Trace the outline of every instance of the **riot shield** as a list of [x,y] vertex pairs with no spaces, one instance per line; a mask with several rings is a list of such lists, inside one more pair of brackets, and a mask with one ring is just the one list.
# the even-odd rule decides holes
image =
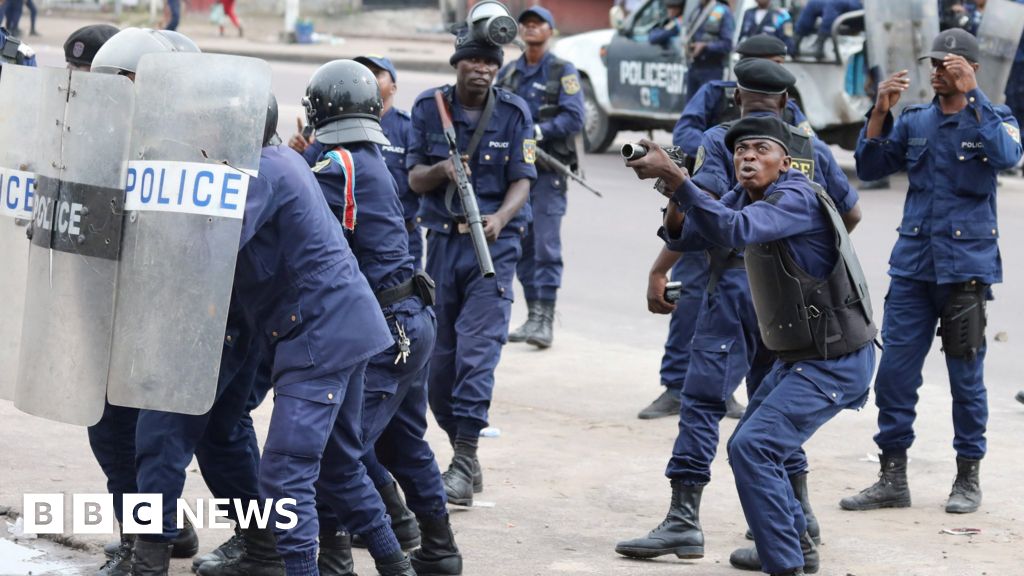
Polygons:
[[56,160],[40,167],[37,174],[28,265],[28,278],[15,405],[25,412],[53,420],[87,426],[96,423],[103,414],[113,322],[117,260],[121,234],[124,180],[133,106],[132,84],[126,77],[45,69],[46,116],[36,125],[57,135],[44,135],[49,141],[41,149],[51,151]]
[[126,210],[108,394],[111,404],[190,414],[204,414],[213,404],[249,178],[257,173],[270,85],[270,66],[261,60],[225,55],[171,53],[146,55],[141,59],[136,78],[136,109],[126,187]]
[[867,56],[873,80],[877,83],[902,70],[909,70],[910,87],[902,95],[894,113],[899,113],[905,106],[930,102],[934,96],[930,82],[931,66],[929,61],[917,59],[929,52],[932,42],[939,32],[937,3],[933,0],[864,0],[866,34],[867,38]]
[[980,88],[994,103],[1001,104],[1005,102],[1005,89],[1024,28],[1024,5],[1008,0],[989,0],[978,33],[980,53],[977,81]]

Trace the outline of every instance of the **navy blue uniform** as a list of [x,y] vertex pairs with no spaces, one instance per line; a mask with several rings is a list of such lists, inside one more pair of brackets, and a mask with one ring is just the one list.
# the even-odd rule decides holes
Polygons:
[[[531,188],[530,202],[533,214],[533,221],[523,242],[523,253],[516,270],[527,301],[546,300],[553,301],[561,284],[563,265],[560,228],[562,219],[566,212],[568,183],[558,173],[538,167],[537,177]],[[584,118],[583,97],[578,73],[571,63],[563,62],[560,78],[548,78],[552,70],[551,62],[554,56],[548,51],[537,65],[529,65],[524,55],[501,70],[498,76],[503,82],[507,77],[514,88],[508,87],[528,104],[532,118],[539,128],[542,138],[537,144],[549,152],[547,142],[571,140],[583,129]],[[549,114],[542,113],[542,108],[552,99],[557,100],[557,110]],[[558,89],[557,98],[550,98],[546,90],[557,83]]]
[[[689,41],[706,43],[704,49],[690,61],[690,66],[687,72],[687,96],[694,95],[703,84],[715,80],[721,80],[733,46],[732,41],[735,25],[732,13],[727,5],[718,3],[705,20],[700,24]],[[698,17],[703,8],[697,5],[688,19],[688,26],[693,26],[692,20]]]
[[[380,459],[390,463],[400,462],[397,475],[411,507],[425,516],[444,516],[446,497],[433,453],[423,437],[426,427],[413,429],[402,424],[408,420],[425,420],[426,394],[411,391],[425,388],[428,362],[434,345],[436,329],[433,311],[415,294],[385,306],[381,309],[394,337],[392,346],[370,359],[366,371],[362,426],[365,451],[362,461],[376,487],[392,484],[391,474],[379,463],[375,443],[388,430],[390,441],[381,446]],[[326,151],[313,170],[328,202],[340,225],[372,289],[378,294],[413,280],[415,261],[408,248],[404,212],[396,184],[377,145],[364,142],[345,145]],[[376,515],[374,509],[381,502],[376,495],[353,493],[340,495],[351,511],[341,518],[349,532],[363,535]],[[403,334],[409,341],[409,357],[398,360],[400,338]],[[406,413],[393,426],[392,422],[400,412]],[[410,468],[413,474],[401,474]]]
[[[1021,41],[1018,45],[1010,75],[1005,89],[1006,105],[1010,107],[1019,125],[1021,125],[1024,118],[1024,41]],[[1019,3],[1024,3],[1024,0],[1015,0]],[[1024,40],[1024,32],[1022,33],[1022,40]]]
[[[831,37],[832,27],[836,19],[842,14],[863,8],[861,0],[809,0],[804,6],[800,13],[795,26],[795,32],[797,36],[802,37],[814,34],[816,30],[818,35],[825,37]],[[820,16],[820,22],[816,29],[815,24]]]
[[[777,359],[761,381],[727,447],[745,517],[753,533],[764,572],[781,573],[804,565],[799,536],[806,530],[806,520],[790,486],[786,464],[819,427],[845,408],[858,409],[866,402],[874,361],[874,347],[869,343],[855,352],[829,360],[810,360],[788,363]],[[835,233],[806,177],[797,170],[789,170],[765,191],[764,196],[773,202],[751,202],[745,190],[738,186],[717,202],[688,180],[676,191],[673,200],[686,215],[683,233],[702,237],[708,245],[742,250],[748,244],[783,240],[798,265],[815,277],[826,278],[836,263]]]
[[[487,424],[487,416],[494,383],[494,371],[507,338],[513,295],[512,283],[515,266],[521,254],[521,240],[531,219],[529,203],[507,224],[496,241],[489,244],[496,275],[492,278],[482,278],[469,234],[460,233],[458,225],[445,203],[446,186],[442,185],[422,197],[418,222],[428,230],[426,269],[437,283],[437,301],[435,305],[438,327],[437,339],[430,365],[428,384],[430,406],[440,426],[454,439],[456,434],[474,439]],[[493,214],[501,207],[511,183],[523,179],[535,180],[533,122],[528,105],[519,96],[497,88],[491,96],[497,98],[492,116],[477,151],[468,161],[481,215]],[[450,156],[431,88],[418,97],[412,111],[413,124],[407,149],[407,166],[434,165]],[[464,153],[476,126],[460,105],[451,86],[444,86],[443,90],[452,103],[451,114],[460,149]],[[451,203],[457,213],[463,212],[456,194]]]
[[[979,88],[967,93],[968,105],[956,114],[944,115],[936,98],[931,104],[907,107],[895,122],[888,115],[881,137],[869,139],[862,130],[856,153],[858,176],[863,180],[881,178],[902,170],[908,171],[909,183],[899,235],[889,261],[890,286],[885,305],[882,333],[884,348],[875,384],[879,431],[874,440],[885,453],[902,454],[914,443],[913,425],[923,363],[934,339],[936,323],[953,285],[974,281],[989,285],[1003,281],[996,210],[996,172],[1015,165],[1022,155],[1018,124],[1007,107],[993,105]],[[984,343],[974,359],[946,357],[953,400],[954,447],[960,458],[982,459],[986,451],[987,396],[983,379]]]
[[766,34],[774,36],[782,41],[790,54],[794,54],[793,21],[788,11],[782,8],[767,8],[760,21],[756,21],[758,8],[748,8],[744,14],[740,30],[739,41],[760,34]]

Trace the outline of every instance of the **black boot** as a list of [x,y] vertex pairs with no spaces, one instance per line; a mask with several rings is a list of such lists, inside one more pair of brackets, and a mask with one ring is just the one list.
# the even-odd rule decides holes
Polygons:
[[132,560],[131,576],[167,576],[172,553],[173,545],[169,542],[149,542],[137,539],[134,545]]
[[820,536],[820,526],[811,506],[809,499],[809,493],[807,485],[807,473],[788,477],[796,499],[800,503],[806,522],[806,528],[807,532],[813,541],[815,545],[820,545],[821,541]]
[[957,465],[958,471],[945,509],[947,513],[954,513],[959,514],[976,512],[982,500],[979,477],[980,460],[973,460],[957,457]]
[[419,518],[419,525],[422,538],[422,546],[410,554],[410,561],[418,576],[457,576],[462,574],[462,557],[454,539],[447,513],[444,517],[434,518]]
[[[391,527],[403,550],[412,550],[419,546],[421,541],[416,519],[412,512],[408,509],[398,489],[397,483],[393,481],[389,485],[379,488],[378,491],[386,508],[387,512],[391,519]],[[366,548],[366,542],[358,535],[352,535],[352,547],[359,548]]]
[[548,348],[552,345],[553,339],[553,325],[555,309],[555,300],[542,300],[538,302],[540,316],[536,329],[527,338],[527,343],[542,349]]
[[745,412],[745,406],[738,401],[733,393],[726,400],[726,411],[725,418],[738,419],[742,418]]
[[318,570],[321,576],[357,576],[354,572],[350,535],[346,532],[334,531],[330,533],[321,532],[319,542]]
[[883,453],[879,455],[880,459],[879,481],[854,496],[844,498],[839,502],[842,509],[854,511],[872,510],[883,508],[902,508],[911,506],[911,499],[906,475],[907,467],[907,458],[905,454],[897,456],[887,456]]
[[824,36],[818,35],[815,41],[814,48],[814,56],[816,60],[820,61],[825,59],[825,47],[826,37]]
[[[172,558],[189,558],[195,556],[198,551],[198,543],[197,534],[191,522],[186,518],[184,527],[179,532],[179,534],[170,542],[174,547],[172,553]],[[120,546],[120,541],[114,541],[104,545],[104,552],[108,558],[113,556]]]
[[699,520],[699,511],[703,486],[688,486],[677,480],[673,480],[671,505],[664,521],[656,528],[648,533],[646,537],[619,542],[614,551],[629,558],[647,559],[674,553],[678,558],[695,559],[704,557],[704,539]]
[[94,576],[128,576],[131,574],[132,562],[132,555],[134,539],[134,535],[126,535],[122,533],[120,540],[116,542],[117,546],[109,556],[106,562]]
[[455,453],[448,469],[442,476],[449,504],[469,507],[473,506],[474,482],[474,471],[479,465],[476,459],[477,446],[455,441]]
[[376,567],[380,576],[417,576],[408,558],[400,551],[389,557],[379,560],[375,560]]
[[482,493],[483,489],[483,479],[482,470],[478,458],[474,457],[473,464],[474,464],[473,473],[473,494]]
[[675,389],[666,388],[661,394],[638,414],[638,419],[653,419],[671,416],[678,416],[681,402],[680,397],[680,391]]
[[524,324],[508,335],[508,341],[513,343],[524,342],[535,332],[540,322],[540,302],[535,300],[533,301],[527,300],[528,313],[528,317]]
[[192,571],[196,572],[203,563],[210,562],[223,562],[227,560],[239,557],[243,551],[243,540],[240,528],[236,525],[234,535],[211,552],[193,559],[192,566]]
[[800,46],[805,36],[798,35],[794,35],[794,52],[793,57],[794,59],[800,56]]
[[274,535],[270,529],[242,528],[242,554],[235,558],[226,560],[222,562],[207,562],[200,566],[197,573],[201,576],[285,576],[284,563],[276,549]]
[[[804,559],[804,565],[802,571],[798,569],[794,572],[788,574],[816,574],[820,567],[820,560],[817,549],[806,530],[801,536],[800,541]],[[742,570],[761,571],[762,567],[756,548],[739,548],[730,555],[730,564],[734,567]]]

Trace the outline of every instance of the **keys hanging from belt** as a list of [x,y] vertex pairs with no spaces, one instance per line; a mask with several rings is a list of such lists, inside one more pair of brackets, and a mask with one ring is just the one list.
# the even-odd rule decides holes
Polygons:
[[411,352],[410,346],[411,342],[408,338],[402,325],[396,321],[395,325],[398,333],[397,343],[399,351],[394,362],[396,366],[400,363],[406,364]]

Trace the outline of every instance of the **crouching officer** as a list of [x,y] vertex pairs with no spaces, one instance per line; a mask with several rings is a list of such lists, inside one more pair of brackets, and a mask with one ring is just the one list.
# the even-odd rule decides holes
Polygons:
[[789,130],[783,122],[773,117],[749,117],[736,122],[726,135],[726,145],[733,150],[738,185],[718,202],[696,187],[654,142],[644,141],[653,152],[628,164],[643,178],[662,178],[672,194],[666,221],[666,238],[675,239],[698,237],[709,245],[742,250],[762,340],[778,358],[760,384],[727,447],[745,517],[755,537],[756,549],[738,550],[730,559],[734,565],[759,565],[766,574],[799,575],[818,571],[818,555],[786,474],[784,462],[806,442],[817,429],[845,408],[859,408],[866,402],[874,361],[873,339],[875,335],[866,283],[840,216],[828,195],[797,170],[791,170],[788,152]]
[[[579,161],[575,143],[584,123],[583,97],[578,73],[572,64],[556,57],[548,51],[550,39],[555,29],[555,22],[551,12],[539,5],[524,11],[519,18],[521,36],[526,44],[525,53],[514,63],[510,63],[498,73],[498,85],[518,95],[528,103],[535,124],[534,133],[539,147],[565,165],[575,168]],[[561,283],[563,267],[561,239],[561,222],[566,212],[568,181],[541,162],[537,166],[537,179],[531,188],[530,203],[534,219],[523,242],[523,254],[515,271],[523,287],[528,309],[528,320],[508,336],[510,342],[526,342],[544,350],[552,344],[553,324],[557,291]]]
[[[428,388],[431,410],[455,449],[455,455],[444,477],[449,503],[470,507],[474,492],[482,491],[482,476],[477,455],[479,431],[488,425],[488,412],[494,385],[494,372],[507,336],[513,297],[512,280],[521,251],[521,240],[532,215],[527,201],[532,180],[536,180],[534,126],[528,105],[519,97],[500,88],[490,87],[504,59],[501,47],[474,37],[464,28],[460,30],[451,62],[457,73],[456,85],[428,90],[418,97],[412,111],[413,122],[407,154],[411,190],[423,196],[418,219],[428,231],[426,268],[437,284],[437,339],[429,370]],[[440,89],[450,110],[463,163],[468,164],[496,274],[488,279],[480,273],[470,233],[455,192],[455,173],[434,95]]]
[[986,452],[987,394],[984,379],[986,300],[991,298],[990,285],[1002,281],[996,205],[997,171],[1015,166],[1022,154],[1018,124],[1007,107],[994,105],[977,86],[979,42],[967,31],[954,28],[939,33],[928,56],[933,66],[931,81],[937,97],[928,105],[908,106],[895,122],[890,112],[909,85],[905,70],[879,84],[878,97],[859,140],[856,155],[858,176],[862,179],[878,179],[901,170],[908,171],[909,184],[899,236],[890,259],[890,281],[882,328],[884,347],[875,384],[875,399],[879,410],[876,443],[882,451],[880,480],[860,493],[839,502],[846,510],[867,510],[888,507],[908,507],[911,503],[907,479],[907,451],[915,440],[913,426],[923,363],[933,341],[937,321],[951,387],[957,473],[945,510],[952,513],[974,512],[980,505],[979,465]]
[[[331,209],[376,297],[393,336],[393,346],[369,359],[366,371],[362,419],[362,436],[365,452],[361,459],[376,488],[337,495],[347,509],[339,518],[347,531],[361,537],[378,563],[402,550],[393,534],[388,548],[373,536],[384,511],[380,493],[398,501],[386,503],[388,510],[404,510],[394,480],[382,462],[394,471],[421,526],[422,546],[412,554],[412,565],[418,573],[461,574],[461,558],[449,525],[444,487],[434,454],[425,440],[427,364],[434,347],[437,324],[432,310],[434,282],[424,272],[416,272],[414,260],[408,249],[404,212],[396,184],[380,151],[391,145],[383,132],[379,118],[383,105],[380,90],[371,70],[357,61],[339,60],[323,65],[311,78],[303,103],[309,124],[316,128],[316,140],[324,151],[313,170]],[[343,574],[343,566],[351,566],[351,554],[338,533],[339,519],[323,509],[320,519],[320,574]],[[355,471],[338,470],[339,475]]]

